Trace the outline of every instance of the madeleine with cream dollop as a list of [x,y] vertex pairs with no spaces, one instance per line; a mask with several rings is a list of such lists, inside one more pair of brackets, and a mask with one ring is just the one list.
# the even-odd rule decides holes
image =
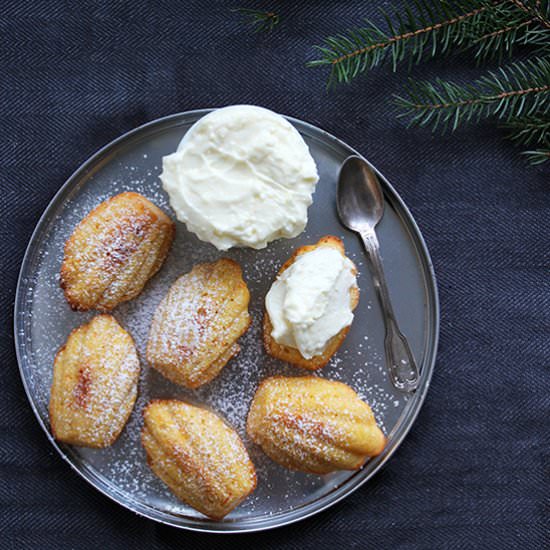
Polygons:
[[266,312],[264,319],[264,344],[267,352],[274,357],[309,370],[315,370],[324,367],[344,341],[354,317],[353,312],[359,301],[359,291],[356,280],[357,270],[352,261],[346,257],[343,242],[335,236],[325,236],[313,245],[300,247],[282,267],[265,300]]

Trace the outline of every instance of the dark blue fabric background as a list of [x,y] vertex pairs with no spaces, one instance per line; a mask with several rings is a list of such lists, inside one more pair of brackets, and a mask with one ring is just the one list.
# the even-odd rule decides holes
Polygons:
[[[376,1],[296,2],[113,1],[93,2],[4,0],[0,9],[0,233],[2,325],[0,335],[0,547],[5,548],[222,548],[232,543],[254,548],[323,549],[378,548],[548,548],[549,431],[550,295],[550,181],[548,167],[530,168],[490,124],[462,130],[452,136],[434,137],[426,130],[407,130],[393,115],[389,97],[405,83],[406,75],[383,68],[327,94],[325,90],[326,72],[303,66],[314,55],[311,47],[327,35],[350,27],[366,15],[378,17]],[[314,518],[274,531],[237,537],[196,534],[158,525],[123,509],[83,482],[53,451],[32,414],[19,379],[11,327],[16,279],[26,244],[42,211],[67,177],[98,148],[124,132],[152,119],[179,111],[236,103],[254,103],[315,123],[364,153],[393,183],[415,215],[431,251],[439,281],[442,315],[440,352],[427,401],[410,435],[383,471],[349,498]],[[272,34],[252,34],[230,8],[240,6],[278,9],[283,21]],[[423,65],[416,74],[423,77],[444,76],[460,80],[477,72],[468,56],[461,55]]]

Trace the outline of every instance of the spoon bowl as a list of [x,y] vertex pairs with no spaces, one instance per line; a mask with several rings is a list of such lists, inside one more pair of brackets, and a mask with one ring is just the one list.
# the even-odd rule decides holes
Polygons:
[[361,158],[357,156],[350,156],[344,162],[341,168],[338,183],[338,194],[337,209],[341,221],[348,229],[359,232],[369,228],[373,229],[382,218],[384,213],[384,198],[380,184],[376,175],[367,163]]

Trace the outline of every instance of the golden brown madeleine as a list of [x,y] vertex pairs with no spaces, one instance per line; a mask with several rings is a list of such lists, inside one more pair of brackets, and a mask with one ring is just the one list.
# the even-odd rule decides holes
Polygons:
[[[342,344],[350,329],[350,325],[343,328],[329,340],[323,352],[308,359],[304,358],[298,349],[276,342],[272,336],[273,325],[266,310],[263,321],[263,337],[264,347],[267,353],[276,358],[308,370],[318,370],[326,365]],[[345,257],[345,250],[343,242],[336,236],[324,236],[316,244],[299,247],[281,268],[278,273],[278,277],[284,273],[296,260],[299,256],[323,247],[332,248],[337,250]],[[353,286],[350,290],[350,305],[352,312],[357,307],[359,300],[359,290],[357,286]],[[357,269],[353,264],[352,274],[357,276]]]
[[159,270],[165,259],[174,237],[175,225],[169,217],[150,201],[138,193],[124,192],[103,202],[92,211],[79,223],[66,243],[63,262],[61,267],[60,282],[68,302],[73,309],[83,311],[93,309],[109,311],[121,303],[132,299],[139,295],[147,281]]
[[256,476],[254,467],[238,434],[217,415],[205,409],[175,400],[152,400],[144,410],[144,425],[142,433],[142,442],[147,454],[147,461],[153,471],[171,490],[180,499],[202,513],[214,519],[221,519],[247,497],[256,487]]
[[230,359],[241,350],[236,341],[250,326],[250,317],[248,312],[249,292],[238,263],[230,259],[221,259],[213,263],[205,263],[195,266],[192,271],[176,280],[158,307],[151,326],[147,348],[147,358],[152,366],[173,382],[191,388],[195,388],[208,382],[216,376]]
[[315,474],[324,474],[338,470],[351,470],[360,468],[368,458],[380,454],[385,447],[386,437],[377,425],[371,408],[359,398],[353,389],[343,383],[310,376],[293,378],[278,376],[266,379],[260,385],[251,404],[247,421],[247,432],[254,442],[258,444],[269,457],[287,468]]
[[74,445],[93,447],[108,447],[118,438],[130,415],[136,399],[140,365],[133,339],[118,323],[111,315],[103,314],[94,317],[90,322],[72,331],[65,345],[60,349],[55,358],[49,410],[51,427],[55,439]]

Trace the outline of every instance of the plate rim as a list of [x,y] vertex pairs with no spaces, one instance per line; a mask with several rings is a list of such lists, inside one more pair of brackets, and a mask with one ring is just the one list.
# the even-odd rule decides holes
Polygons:
[[141,516],[166,525],[197,532],[218,533],[245,533],[263,531],[291,524],[324,511],[355,491],[375,475],[395,453],[412,428],[425,401],[437,359],[440,327],[440,307],[438,287],[432,260],[424,238],[416,221],[406,204],[386,177],[354,148],[322,128],[291,116],[283,115],[299,131],[304,128],[312,132],[311,139],[319,135],[345,150],[364,159],[380,178],[384,192],[404,213],[406,222],[412,230],[412,239],[423,267],[426,287],[430,298],[425,306],[430,309],[432,325],[428,327],[426,348],[421,383],[413,397],[414,401],[405,412],[407,416],[401,431],[395,438],[391,450],[368,462],[375,464],[371,471],[360,469],[344,482],[314,502],[279,513],[257,519],[258,524],[240,527],[238,522],[206,521],[180,516],[188,524],[169,520],[177,517],[130,498],[115,485],[100,477],[85,462],[75,463],[72,447],[59,444],[53,437],[39,413],[24,370],[21,352],[24,345],[23,336],[18,329],[19,320],[25,309],[19,306],[26,289],[23,279],[32,258],[37,251],[33,250],[35,241],[49,221],[49,212],[105,153],[145,130],[187,117],[201,117],[218,108],[206,108],[178,112],[149,121],[122,134],[95,151],[67,178],[45,207],[28,241],[18,275],[13,312],[14,343],[20,377],[29,403],[34,414],[50,443],[77,474],[98,491],[125,508]]

